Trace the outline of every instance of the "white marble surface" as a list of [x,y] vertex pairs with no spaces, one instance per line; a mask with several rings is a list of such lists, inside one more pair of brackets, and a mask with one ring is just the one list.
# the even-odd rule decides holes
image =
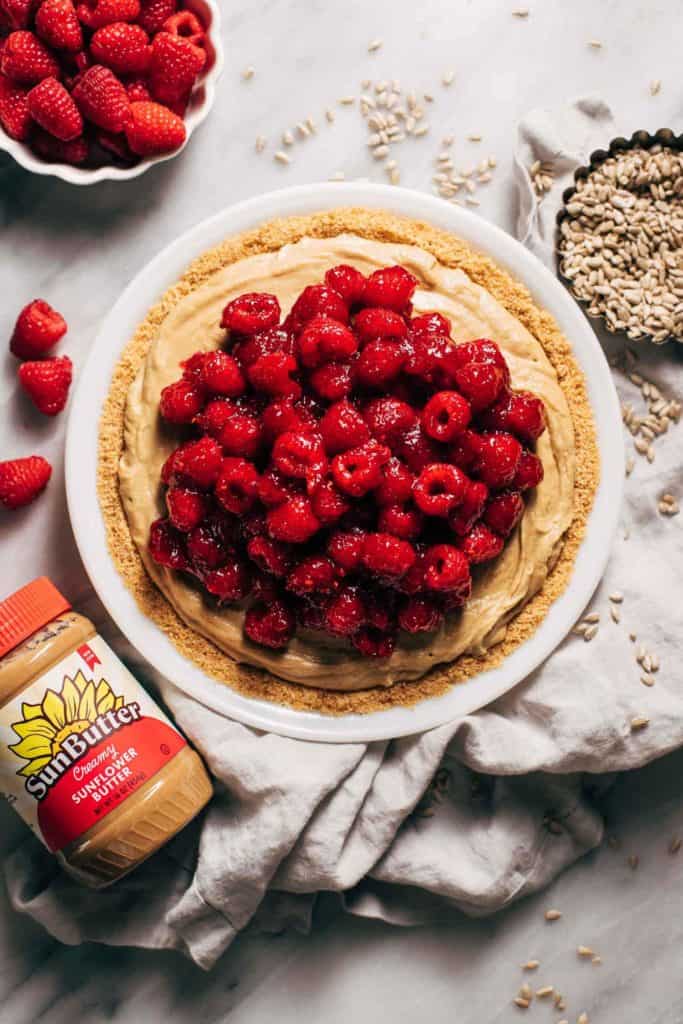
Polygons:
[[[63,309],[71,328],[64,350],[82,365],[99,321],[136,270],[181,231],[229,203],[279,186],[324,179],[336,171],[383,180],[382,172],[368,155],[358,110],[335,106],[340,95],[358,93],[362,78],[400,78],[405,86],[434,93],[430,136],[398,147],[403,184],[428,190],[439,138],[455,133],[457,158],[468,164],[484,153],[498,157],[495,179],[482,193],[481,215],[511,229],[514,217],[509,168],[516,120],[534,104],[557,104],[582,92],[599,91],[614,108],[618,132],[683,126],[680,56],[683,16],[680,0],[532,0],[528,20],[512,18],[513,1],[475,0],[375,0],[371,5],[359,0],[240,0],[224,5],[227,66],[213,114],[183,155],[135,182],[86,190],[28,176],[0,156],[0,338],[8,335],[18,307],[38,294]],[[306,1013],[325,1024],[356,1018],[399,1023],[425,1016],[436,1022],[514,1021],[520,1013],[510,1002],[521,980],[520,963],[537,955],[543,963],[532,983],[557,985],[566,995],[570,1022],[586,1009],[593,1024],[637,1021],[654,1024],[683,1022],[680,947],[683,936],[683,853],[670,857],[666,845],[683,823],[680,779],[683,755],[674,755],[636,775],[619,780],[607,808],[624,847],[602,849],[559,879],[551,891],[490,920],[474,922],[459,917],[437,928],[404,931],[346,918],[323,906],[313,940],[296,935],[244,939],[207,977],[176,955],[93,947],[64,949],[2,902],[0,906],[0,1022],[12,1024],[95,1022],[253,1022],[276,1015],[284,1023]],[[52,460],[56,473],[48,493],[34,508],[0,521],[3,595],[39,573],[47,573],[112,634],[93,602],[68,529],[61,470],[64,419],[41,421],[16,394],[13,359],[0,359],[0,458],[40,451]],[[295,147],[291,167],[281,167],[271,160],[282,130],[311,113],[321,125],[317,136]],[[12,848],[22,834],[22,826],[3,807],[0,853]],[[574,949],[579,942],[593,946],[604,957],[601,967],[579,962]],[[552,904],[564,910],[563,920],[546,925],[542,910]],[[559,1020],[550,1006],[534,1005],[531,1018]],[[268,151],[257,157],[252,144],[260,132],[270,139]],[[338,111],[334,127],[321,123],[328,104]],[[642,865],[634,872],[625,864],[628,853],[639,853]],[[448,67],[457,73],[450,90],[439,83]],[[371,38],[385,40],[378,54],[365,52]],[[250,63],[257,71],[247,84],[238,72]],[[663,81],[658,97],[648,91],[653,78]],[[485,136],[479,145],[465,141],[472,132]],[[589,49],[588,39],[601,40],[602,50]]]

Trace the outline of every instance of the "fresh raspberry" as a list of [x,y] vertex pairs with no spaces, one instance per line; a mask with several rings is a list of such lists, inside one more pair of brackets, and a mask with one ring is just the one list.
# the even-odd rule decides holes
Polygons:
[[316,316],[322,315],[347,325],[349,318],[349,313],[346,304],[338,292],[325,285],[310,285],[305,288],[292,307],[286,322],[293,331],[298,332],[305,324]]
[[228,553],[227,539],[224,534],[220,522],[207,519],[188,533],[186,542],[187,552],[194,567],[200,571],[207,569],[214,569],[226,561]]
[[206,61],[206,51],[184,38],[162,31],[155,36],[152,44],[151,61],[149,65],[149,80],[151,92],[155,99],[161,103],[173,104],[188,96]]
[[362,309],[355,318],[354,327],[362,342],[367,342],[380,338],[392,338],[396,340],[403,340],[407,335],[408,329],[404,319],[397,313],[389,309],[373,307]]
[[415,561],[416,555],[412,545],[406,541],[387,533],[370,533],[365,538],[363,546],[362,561],[364,566],[372,572],[386,579],[398,579],[406,574],[411,568]]
[[254,465],[250,462],[241,458],[224,458],[215,487],[216,498],[226,510],[236,515],[242,515],[250,509],[258,497],[259,475]]
[[391,457],[391,450],[372,439],[363,444],[335,456],[332,462],[332,473],[334,481],[338,488],[346,494],[359,498],[382,483],[382,467]]
[[483,482],[492,489],[499,489],[509,486],[513,480],[521,457],[522,449],[519,441],[509,433],[501,432],[480,434],[479,439],[476,469]]
[[175,150],[182,146],[186,138],[186,130],[183,120],[166,107],[152,102],[136,102],[130,104],[130,119],[125,127],[126,135],[130,148],[140,156],[151,156]]
[[28,95],[28,105],[31,116],[44,130],[64,142],[72,141],[83,133],[83,120],[80,112],[66,88],[54,78],[45,78],[31,89]]
[[285,587],[300,597],[306,597],[313,594],[330,594],[337,588],[337,573],[334,563],[328,558],[324,556],[313,555],[305,558],[295,566],[288,576]]
[[[241,411],[238,407],[233,407],[222,427],[218,436],[218,440],[228,455],[241,456],[252,459],[259,451],[262,441],[262,430],[259,420],[254,416]],[[225,402],[225,405],[229,407],[231,403]],[[209,411],[209,406],[206,407],[205,413]],[[215,405],[219,400],[208,405]]]
[[423,595],[416,595],[405,598],[399,609],[398,616],[398,623],[401,629],[411,634],[436,631],[441,623],[443,616],[438,606],[430,597]]
[[388,633],[371,626],[361,628],[351,639],[353,646],[365,657],[384,659],[391,657],[395,648],[395,637],[393,633]]
[[177,0],[140,0],[141,9],[138,21],[150,37],[162,30],[164,25],[168,18],[175,14],[177,10]]
[[28,457],[5,461],[0,461],[0,506],[12,510],[27,505],[37,498],[47,485],[52,473],[52,469],[50,465],[43,457],[33,455]]
[[449,521],[452,530],[459,536],[467,534],[476,521],[481,517],[489,494],[488,488],[480,481],[468,480],[463,502],[450,514]]
[[406,311],[411,300],[417,284],[417,280],[411,273],[400,265],[376,270],[369,277],[366,283],[363,298],[364,305],[384,307],[399,313]]
[[427,515],[445,517],[464,500],[467,487],[467,479],[464,473],[456,466],[446,463],[432,463],[423,469],[415,482],[413,489],[413,498],[418,507]]
[[506,361],[498,345],[490,339],[481,338],[470,342],[457,344],[453,349],[453,354],[458,370],[471,363],[480,364],[492,364],[498,367],[503,373],[504,388],[508,388],[510,384],[510,372]]
[[311,488],[320,481],[327,467],[327,460],[321,435],[308,431],[295,431],[281,434],[275,441],[272,451],[272,462],[283,475],[306,480]]
[[137,20],[140,14],[140,0],[84,0],[76,5],[76,12],[79,20],[88,28],[94,31],[108,24],[116,22],[133,22]]
[[516,392],[507,395],[487,412],[483,425],[489,429],[510,431],[524,443],[531,444],[544,432],[546,425],[544,404],[538,397],[528,392]]
[[444,544],[437,544],[427,549],[424,560],[425,564],[425,584],[431,590],[442,592],[458,591],[461,587],[468,587],[470,583],[470,574],[468,561],[462,551],[452,545]]
[[75,52],[82,50],[83,46],[83,36],[81,25],[71,0],[42,0],[35,19],[35,28],[37,33],[46,44],[54,49]]
[[132,151],[128,145],[125,135],[110,132],[100,129],[95,132],[95,139],[98,145],[117,163],[123,165],[130,165],[137,162],[137,157]]
[[188,532],[196,527],[204,518],[208,509],[206,497],[199,492],[183,487],[171,487],[166,494],[166,501],[169,519],[173,526],[182,532]]
[[331,558],[346,572],[351,572],[361,567],[366,534],[363,531],[356,529],[348,531],[336,531],[332,533],[328,541],[327,550]]
[[191,441],[183,445],[172,453],[162,469],[162,480],[167,483],[175,474],[181,474],[186,477],[197,486],[203,489],[208,489],[214,486],[221,468],[223,458],[221,446],[213,438],[204,436],[195,441]]
[[388,505],[400,505],[408,501],[411,497],[415,477],[410,471],[399,459],[392,457],[382,468],[382,480],[374,492],[375,501],[381,506]]
[[144,102],[151,101],[152,97],[145,79],[141,78],[135,78],[126,82],[125,87],[128,98],[130,102]]
[[455,391],[441,391],[432,396],[423,409],[421,417],[422,427],[427,434],[434,439],[441,442],[450,442],[468,426],[471,418],[471,410],[467,400]]
[[377,339],[367,343],[357,360],[354,367],[356,381],[360,387],[375,389],[384,389],[389,382],[397,377],[401,370],[406,359],[406,353],[402,347],[394,341]]
[[6,39],[0,60],[0,71],[15,83],[24,84],[35,84],[46,78],[59,76],[59,66],[54,56],[33,32],[20,30],[12,33]]
[[331,455],[365,443],[371,437],[368,427],[363,417],[356,407],[346,400],[341,400],[330,407],[321,420],[319,426],[326,452]]
[[338,293],[349,307],[357,306],[362,300],[364,292],[366,279],[360,271],[349,265],[341,264],[329,269],[326,273],[324,280],[326,285]]
[[62,411],[66,404],[73,373],[72,362],[68,356],[60,356],[37,361],[30,361],[22,363],[18,370],[19,381],[23,389],[29,396],[38,410],[45,415],[53,416]]
[[80,166],[87,162],[90,156],[90,150],[87,140],[81,137],[65,142],[63,142],[35,125],[31,134],[31,145],[35,154],[48,163],[64,163],[76,166]]
[[294,495],[302,493],[300,484],[292,479],[284,476],[270,465],[260,476],[258,491],[258,496],[261,503],[268,507],[280,505]]
[[151,525],[148,545],[151,556],[157,564],[176,570],[185,570],[189,568],[189,562],[186,554],[184,535],[175,529],[167,518],[155,520]]
[[298,398],[301,394],[301,386],[297,381],[292,379],[291,374],[296,371],[298,365],[294,357],[283,352],[276,352],[261,356],[249,366],[247,373],[248,379],[254,389],[273,396]]
[[6,20],[9,31],[16,30],[27,29],[30,23],[36,4],[35,0],[0,0],[0,22],[3,14]]
[[472,470],[478,459],[480,444],[479,434],[470,429],[466,429],[459,434],[450,449],[450,460],[460,468],[466,471]]
[[292,556],[290,548],[285,544],[266,536],[260,535],[251,538],[247,544],[247,553],[249,557],[259,568],[263,572],[279,578],[286,576],[292,567]]
[[327,607],[325,617],[325,625],[328,632],[335,636],[346,637],[352,636],[365,624],[365,609],[363,600],[357,588],[352,586],[344,586],[332,600]]
[[307,321],[297,339],[297,348],[300,360],[306,367],[316,367],[323,363],[349,359],[357,349],[358,343],[352,331],[343,323],[322,314],[318,314]]
[[278,326],[281,314],[280,305],[276,296],[268,293],[244,293],[227,304],[222,312],[221,327],[239,334],[255,335],[259,332]]
[[503,538],[491,530],[483,522],[477,522],[463,538],[461,542],[462,553],[471,564],[479,564],[496,558],[502,551],[504,544]]
[[378,516],[377,525],[380,532],[388,533],[405,540],[414,539],[420,535],[423,525],[423,516],[417,509],[396,504],[382,506]]
[[93,35],[90,42],[91,54],[97,63],[109,67],[117,74],[140,74],[146,72],[150,66],[152,54],[147,33],[138,25],[121,22],[115,22],[98,29]]
[[32,301],[22,309],[16,322],[10,344],[10,351],[19,359],[29,359],[41,357],[58,343],[67,331],[67,324],[63,317],[45,301],[38,299]]
[[317,484],[311,495],[311,504],[314,515],[324,525],[332,524],[341,518],[350,508],[350,503],[330,479],[326,479]]
[[201,391],[188,381],[179,380],[163,388],[160,398],[160,412],[164,419],[171,423],[178,424],[190,423],[201,410],[203,403],[203,397]]
[[[219,350],[211,353],[199,353],[202,357],[198,378],[200,385],[210,393],[232,397],[236,397],[244,392],[246,385],[244,377],[237,362],[225,352]],[[184,366],[184,376],[187,376],[189,359]]]
[[295,619],[290,609],[281,601],[276,600],[267,605],[256,604],[247,611],[244,623],[244,632],[251,641],[259,645],[275,650],[283,649],[287,646],[295,628]]
[[351,368],[347,363],[329,362],[313,370],[309,378],[310,385],[320,397],[330,402],[335,402],[345,397],[351,392],[353,383]]
[[402,457],[409,469],[416,473],[420,472],[428,465],[442,460],[443,451],[437,444],[422,431],[420,424],[417,422],[403,434],[395,448],[396,453]]
[[485,523],[495,532],[504,537],[508,536],[520,521],[524,512],[524,501],[519,491],[508,491],[496,495],[491,499],[485,510],[483,517]]
[[415,424],[417,416],[412,407],[406,402],[394,397],[372,399],[364,406],[363,415],[373,437],[392,448],[399,442],[404,434]]
[[206,34],[203,26],[197,17],[190,10],[183,10],[167,19],[164,23],[162,30],[174,36],[182,38],[196,46],[202,48],[206,47]]
[[126,89],[110,69],[100,65],[94,65],[85,72],[75,85],[72,96],[83,116],[89,121],[107,131],[117,134],[123,132],[131,116],[131,105]]
[[543,480],[544,474],[543,464],[537,455],[523,449],[512,485],[517,489],[523,491],[535,488]]
[[413,318],[410,322],[410,330],[411,334],[435,335],[449,337],[451,330],[451,325],[448,319],[438,312],[431,312]]
[[14,83],[4,75],[0,73],[0,124],[10,138],[20,141],[24,141],[28,138],[31,124],[31,118],[28,106],[27,90],[21,86]]
[[479,413],[491,406],[499,398],[504,386],[503,371],[497,366],[491,363],[470,363],[456,371],[455,378],[457,387],[469,402],[474,413]]
[[243,562],[236,558],[230,558],[228,562],[219,568],[207,572],[202,575],[202,582],[207,591],[218,599],[219,603],[230,603],[242,601],[249,594],[251,587],[251,576],[248,568]]
[[304,543],[312,537],[320,527],[320,523],[313,513],[309,499],[303,496],[291,498],[287,503],[270,510],[267,514],[266,518],[268,530],[272,537],[278,540],[299,544]]
[[292,398],[285,398],[272,401],[264,409],[261,417],[264,439],[268,443],[272,443],[279,435],[288,431],[303,429],[311,426],[307,418],[307,414],[299,408]]

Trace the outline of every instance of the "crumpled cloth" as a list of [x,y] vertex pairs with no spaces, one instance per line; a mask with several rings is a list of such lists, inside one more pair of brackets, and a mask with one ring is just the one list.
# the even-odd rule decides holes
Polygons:
[[[323,745],[264,734],[227,719],[174,688],[163,691],[181,728],[204,757],[216,780],[216,795],[204,816],[128,879],[98,894],[72,883],[32,836],[4,864],[12,905],[30,914],[63,943],[93,942],[179,949],[208,969],[245,927],[308,929],[317,893],[336,892],[346,911],[403,925],[432,921],[458,909],[472,915],[488,914],[543,886],[603,838],[597,796],[613,772],[637,767],[683,744],[683,697],[678,646],[681,633],[680,571],[683,564],[683,516],[666,518],[657,512],[657,498],[665,491],[681,496],[680,428],[674,427],[655,443],[656,459],[651,465],[640,455],[628,484],[623,519],[604,580],[590,605],[601,614],[600,630],[591,643],[572,633],[540,669],[510,693],[483,710],[421,735],[372,744]],[[555,212],[575,166],[610,138],[611,114],[603,102],[586,98],[561,112],[533,111],[521,122],[515,162],[519,237],[551,267]],[[643,348],[638,369],[668,397],[683,398],[683,371],[671,348]],[[537,202],[526,170],[535,158],[552,159],[558,172],[553,191]],[[629,631],[658,656],[661,665],[652,688],[643,687]],[[621,397],[639,405],[640,393],[622,372],[614,370]],[[118,648],[141,679],[150,681],[150,671],[122,641]],[[610,620],[608,595],[617,590],[624,594],[619,625]],[[648,727],[632,732],[631,720],[640,715],[651,719]]]

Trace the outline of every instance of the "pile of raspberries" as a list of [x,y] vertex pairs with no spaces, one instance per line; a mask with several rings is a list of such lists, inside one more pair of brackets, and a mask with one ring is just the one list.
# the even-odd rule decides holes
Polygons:
[[485,338],[454,345],[448,320],[436,312],[413,316],[411,301],[417,281],[403,266],[379,269],[367,277],[351,266],[339,265],[326,272],[324,283],[306,286],[283,321],[277,297],[266,293],[245,293],[227,304],[220,325],[228,331],[224,349],[196,353],[182,365],[182,377],[161,391],[160,415],[186,436],[161,469],[167,514],[152,524],[148,548],[157,564],[188,574],[215,602],[245,607],[244,632],[250,642],[275,650],[285,649],[299,626],[349,642],[364,656],[387,659],[393,652],[399,629],[409,634],[432,633],[471,596],[472,567],[496,558],[524,513],[524,495],[540,483],[544,468],[532,448],[545,427],[544,405],[533,393],[511,391],[509,369],[497,344]]
[[92,168],[113,163],[129,167],[143,158],[174,151],[185,142],[186,130],[183,118],[195,84],[209,61],[206,29],[190,10],[178,10],[178,0],[0,0],[0,125],[11,138],[27,143],[42,160]]

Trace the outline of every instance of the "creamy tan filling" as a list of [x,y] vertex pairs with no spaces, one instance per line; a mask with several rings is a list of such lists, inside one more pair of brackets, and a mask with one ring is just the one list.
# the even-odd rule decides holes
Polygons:
[[[417,678],[438,663],[449,662],[466,652],[481,656],[504,637],[507,623],[542,585],[557,556],[572,516],[575,465],[573,427],[565,396],[540,343],[484,289],[474,284],[464,272],[442,266],[431,254],[415,247],[342,235],[329,239],[304,239],[273,253],[256,255],[226,267],[177,305],[164,322],[128,395],[125,420],[125,446],[119,469],[120,491],[132,536],[148,573],[185,623],[239,661],[259,665],[288,680],[325,689],[356,690]],[[216,349],[225,337],[219,326],[222,307],[244,291],[268,291],[277,295],[285,314],[306,285],[321,280],[326,270],[340,262],[350,263],[367,274],[376,268],[401,263],[420,280],[414,299],[415,312],[437,310],[449,318],[456,343],[484,336],[496,340],[509,362],[514,389],[531,389],[545,401],[549,427],[538,441],[537,452],[544,465],[545,479],[528,500],[524,518],[497,561],[476,574],[472,596],[463,612],[449,617],[437,633],[419,637],[402,636],[391,659],[379,662],[361,657],[347,644],[304,631],[295,636],[286,652],[276,653],[249,643],[242,634],[242,610],[212,606],[182,575],[154,564],[146,548],[150,523],[165,511],[159,477],[162,464],[177,444],[177,436],[165,428],[158,415],[160,390],[179,376],[179,363],[198,350]]]

